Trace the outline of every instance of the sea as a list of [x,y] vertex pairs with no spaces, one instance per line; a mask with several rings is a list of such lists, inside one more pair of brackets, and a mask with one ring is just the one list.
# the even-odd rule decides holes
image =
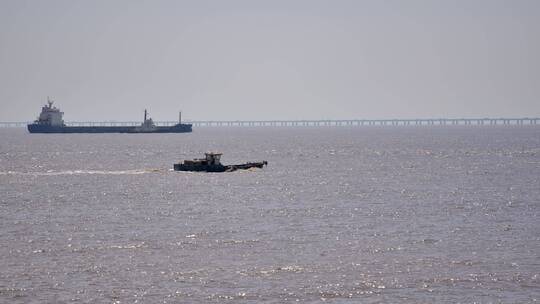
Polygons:
[[[0,128],[0,303],[539,303],[540,295],[540,126],[385,126],[376,127],[201,127],[188,134],[30,134],[22,128]],[[197,173],[172,171],[174,162],[201,157],[208,151],[221,152],[224,165],[267,160],[268,167],[225,173]]]

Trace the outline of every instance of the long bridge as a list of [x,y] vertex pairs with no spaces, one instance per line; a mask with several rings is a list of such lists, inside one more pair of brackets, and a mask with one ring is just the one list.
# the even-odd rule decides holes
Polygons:
[[[342,127],[377,126],[441,126],[452,125],[456,126],[461,125],[466,126],[479,125],[477,126],[489,125],[493,126],[498,125],[512,126],[531,125],[540,125],[540,118],[532,118],[526,117],[524,118],[442,118],[420,119],[358,119],[336,120],[259,120],[243,121],[237,120],[233,121],[221,120],[186,121],[186,123],[191,123],[195,127],[329,127],[327,126]],[[67,126],[138,126],[142,123],[139,121],[78,121],[66,122]],[[23,127],[32,122],[0,122],[0,127]],[[177,121],[158,121],[154,124],[161,126],[171,126],[177,124]]]

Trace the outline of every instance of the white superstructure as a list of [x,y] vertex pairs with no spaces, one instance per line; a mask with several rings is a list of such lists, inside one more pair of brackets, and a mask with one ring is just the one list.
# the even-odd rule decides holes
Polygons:
[[146,109],[145,108],[144,114],[144,118],[143,122],[136,130],[139,132],[152,132],[156,130],[157,128],[154,123],[152,119],[153,118],[150,118]]
[[54,107],[53,106],[53,101],[48,98],[47,101],[47,105],[43,106],[40,114],[38,118],[34,123],[54,126],[62,126],[64,125],[63,116],[64,113],[59,110],[58,108]]

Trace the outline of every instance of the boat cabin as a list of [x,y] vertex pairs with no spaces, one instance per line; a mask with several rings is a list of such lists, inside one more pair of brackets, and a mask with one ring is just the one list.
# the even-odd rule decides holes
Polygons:
[[217,153],[207,152],[209,153],[205,153],[205,158],[199,159],[188,160],[184,160],[183,164],[187,166],[222,166],[220,160],[222,153]]
[[205,158],[207,162],[207,164],[211,166],[216,165],[221,165],[220,160],[222,153],[217,153],[207,152],[209,153],[205,153]]

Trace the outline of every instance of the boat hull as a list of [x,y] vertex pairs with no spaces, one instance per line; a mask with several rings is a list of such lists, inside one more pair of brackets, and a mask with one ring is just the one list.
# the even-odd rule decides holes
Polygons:
[[173,166],[174,171],[182,171],[205,172],[232,172],[238,170],[245,170],[253,168],[262,168],[267,165],[267,160],[262,162],[248,163],[237,165],[197,165],[185,164],[181,163],[175,164]]
[[160,126],[153,128],[150,130],[144,130],[136,126],[54,126],[38,124],[29,124],[27,126],[29,133],[187,133],[192,132],[192,124],[179,124],[172,126]]

